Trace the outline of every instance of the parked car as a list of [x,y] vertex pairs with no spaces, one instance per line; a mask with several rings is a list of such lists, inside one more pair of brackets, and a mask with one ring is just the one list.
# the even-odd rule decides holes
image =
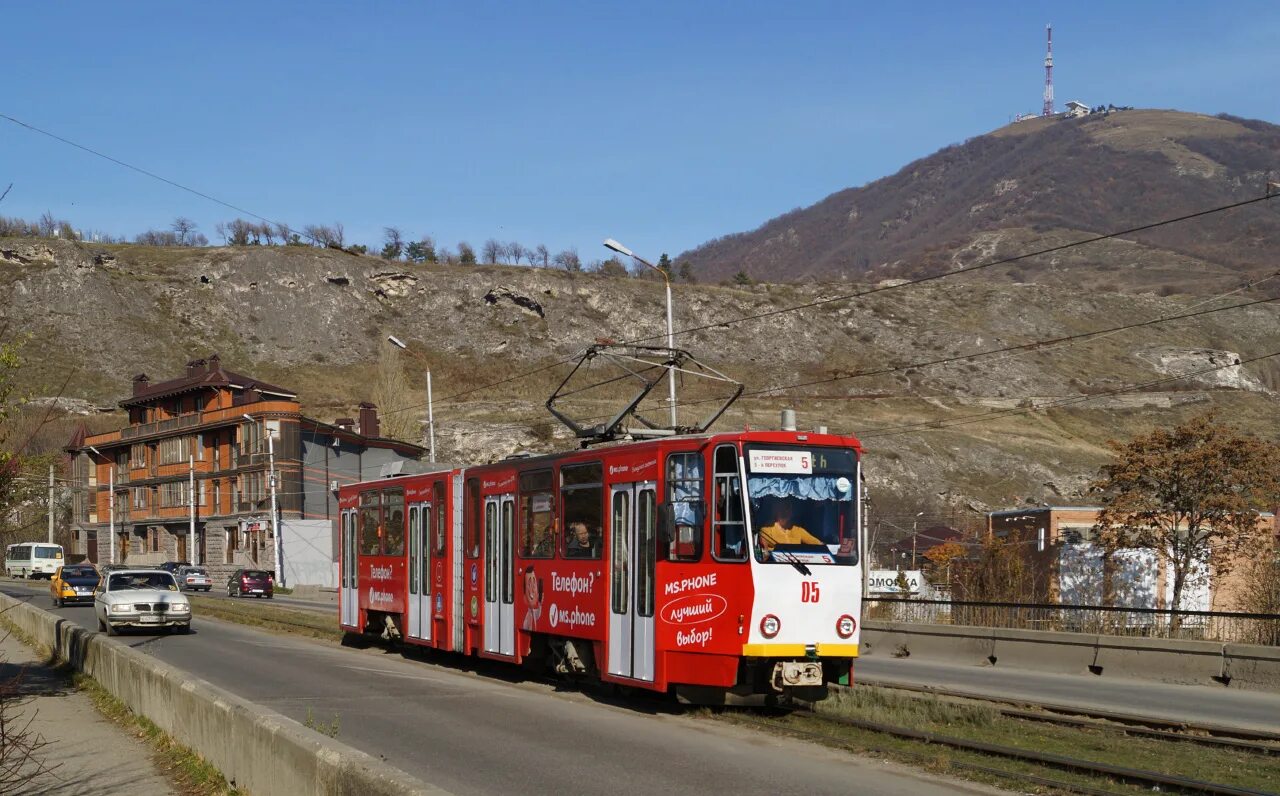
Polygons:
[[75,602],[92,603],[94,598],[94,591],[100,581],[100,575],[93,565],[87,564],[63,565],[51,577],[50,588],[53,605],[60,608],[66,604]]
[[212,587],[212,580],[205,567],[195,566],[184,566],[178,569],[176,576],[180,589],[194,591],[210,591]]
[[239,569],[232,574],[228,581],[227,590],[230,597],[251,595],[258,597],[272,598],[274,582],[272,574],[264,570],[248,569]]
[[192,566],[191,562],[167,561],[158,565],[156,568],[165,571],[175,574],[183,567],[187,567]]
[[181,593],[172,573],[156,569],[124,569],[107,572],[94,595],[94,605],[99,629],[115,636],[123,628],[163,628],[181,633],[189,633],[191,621],[191,608],[187,597]]

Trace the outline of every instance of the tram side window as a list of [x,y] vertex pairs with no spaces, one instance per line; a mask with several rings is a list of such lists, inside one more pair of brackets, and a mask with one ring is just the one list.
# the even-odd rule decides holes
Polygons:
[[601,555],[603,502],[603,466],[599,462],[588,464],[561,467],[561,501],[564,526],[563,531],[563,555],[569,558],[599,559]]
[[700,561],[705,531],[705,503],[702,454],[697,452],[670,454],[667,459],[666,476],[666,499],[673,508],[676,530],[676,539],[665,541],[664,548],[668,559],[676,561]]
[[736,449],[732,446],[720,446],[715,453],[714,488],[715,514],[713,525],[713,557],[722,561],[745,561],[747,557],[745,529],[743,514],[743,498]]
[[[433,496],[435,523],[435,552],[438,556],[444,553],[446,542],[446,519],[450,513],[446,511],[445,492],[443,482],[436,482],[433,487]],[[430,528],[429,523],[423,528]]]
[[360,495],[359,523],[359,551],[361,555],[379,555],[381,542],[381,510],[379,504],[379,494],[375,492],[367,492]]
[[405,552],[405,504],[403,491],[398,489],[383,491],[383,516],[386,527],[383,536],[383,545],[382,554],[390,556],[403,556]]
[[551,470],[524,474],[520,476],[520,520],[519,529],[520,555],[525,558],[551,558],[554,552],[553,510],[554,496]]
[[470,559],[478,558],[480,553],[481,529],[481,501],[479,479],[472,478],[467,480],[466,489],[467,506],[465,511],[467,540],[466,541],[466,556]]
[[611,532],[611,548],[613,561],[611,589],[613,613],[620,614],[628,613],[629,597],[628,591],[630,580],[629,566],[630,558],[627,546],[628,528],[630,519],[629,494],[625,492],[616,492],[613,497]]
[[490,502],[485,505],[485,539],[486,561],[486,600],[491,603],[497,601],[497,535],[498,531],[497,504]]
[[641,490],[637,497],[637,555],[636,602],[637,614],[642,617],[652,617],[654,613],[654,586],[656,551],[656,498],[654,490]]

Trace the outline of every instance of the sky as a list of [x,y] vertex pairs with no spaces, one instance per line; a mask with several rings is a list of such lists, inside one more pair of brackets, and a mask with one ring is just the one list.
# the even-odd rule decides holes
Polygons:
[[[532,3],[328,2],[67,2],[14,4],[6,9],[5,80],[0,112],[275,221],[294,225],[343,223],[348,242],[379,245],[386,225],[453,247],[463,239],[478,248],[488,238],[578,250],[584,261],[608,257],[601,240],[614,237],[650,260],[757,226],[782,213],[895,172],[912,160],[993,129],[1041,106],[1045,23],[1054,24],[1055,89],[1059,110],[1066,100],[1240,115],[1279,123],[1280,2],[972,2],[858,3],[758,2]],[[47,211],[83,229],[129,236],[189,216],[216,243],[215,225],[238,213],[0,119],[0,190],[13,183],[0,214],[34,218]]]

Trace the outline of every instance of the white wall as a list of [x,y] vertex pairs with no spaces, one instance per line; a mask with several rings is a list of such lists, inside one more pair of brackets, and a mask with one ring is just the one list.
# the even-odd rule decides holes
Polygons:
[[284,554],[283,578],[287,586],[311,585],[336,588],[338,580],[338,569],[332,544],[332,520],[309,520],[287,519],[280,522]]

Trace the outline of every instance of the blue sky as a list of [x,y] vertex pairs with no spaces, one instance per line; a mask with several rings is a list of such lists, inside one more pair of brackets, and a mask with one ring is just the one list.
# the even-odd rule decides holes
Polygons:
[[[1056,99],[1233,114],[1279,122],[1280,2],[1197,3],[1168,1],[1114,3],[598,3],[223,2],[25,3],[6,8],[6,83],[0,111],[292,226],[342,221],[351,242],[377,243],[386,224],[451,245],[494,238],[559,249],[575,245],[586,260],[606,257],[599,241],[613,236],[649,258],[681,251],[898,170],[909,161],[1006,123],[1016,113],[1040,110],[1044,23],[1054,23]],[[48,210],[83,227],[128,235],[188,215],[207,233],[235,213],[0,120],[0,187],[15,184],[0,214],[33,217]]]

